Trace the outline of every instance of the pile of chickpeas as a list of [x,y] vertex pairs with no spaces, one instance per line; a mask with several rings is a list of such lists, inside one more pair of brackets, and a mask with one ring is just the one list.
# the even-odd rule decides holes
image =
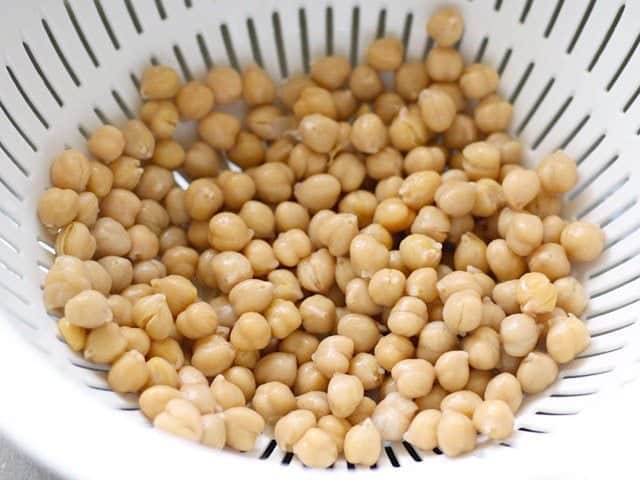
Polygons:
[[[249,451],[268,425],[279,447],[310,467],[329,467],[342,453],[349,463],[370,466],[377,462],[384,442],[404,440],[422,451],[438,448],[448,456],[461,455],[475,448],[478,435],[494,440],[508,438],[524,395],[542,392],[556,380],[559,365],[570,362],[590,345],[589,331],[579,317],[587,306],[587,295],[571,273],[572,262],[591,262],[603,252],[604,236],[598,225],[560,218],[563,195],[577,183],[576,163],[562,151],[551,152],[532,171],[521,166],[522,144],[507,133],[513,107],[496,93],[499,78],[495,70],[483,64],[466,65],[454,46],[462,35],[463,21],[456,9],[442,8],[429,19],[426,30],[435,42],[425,61],[405,61],[400,39],[378,38],[368,47],[365,64],[352,67],[346,57],[330,56],[315,61],[308,76],[294,77],[278,88],[264,70],[254,64],[241,72],[216,65],[203,80],[182,84],[175,69],[155,65],[142,75],[140,118],[119,127],[102,125],[87,140],[88,153],[68,149],[54,159],[50,171],[52,187],[42,194],[37,210],[41,223],[54,234],[57,256],[44,282],[44,301],[48,310],[60,315],[59,331],[70,347],[91,361],[109,365],[108,384],[117,393],[139,393],[140,408],[156,428],[211,447]],[[186,147],[173,138],[180,121],[193,121],[200,138]],[[248,112],[242,121],[226,112],[226,106],[243,101]],[[191,181],[185,190],[174,183],[176,170]],[[387,88],[381,74],[394,80]]]

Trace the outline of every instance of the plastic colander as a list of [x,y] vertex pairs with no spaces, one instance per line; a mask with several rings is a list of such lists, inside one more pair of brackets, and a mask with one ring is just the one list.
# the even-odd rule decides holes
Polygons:
[[[139,109],[138,80],[144,69],[156,62],[174,65],[186,79],[201,76],[212,64],[242,67],[257,62],[279,80],[308,70],[311,59],[336,52],[358,62],[372,38],[390,34],[404,40],[407,59],[423,59],[431,46],[424,29],[429,15],[443,3],[426,0],[262,0],[258,1],[170,0],[24,0],[8,3],[0,20],[0,318],[0,428],[35,457],[67,478],[213,478],[224,475],[258,475],[270,477],[345,475],[466,475],[487,471],[496,479],[517,467],[521,477],[544,478],[548,472],[588,470],[610,439],[604,428],[622,398],[639,400],[638,390],[623,386],[640,370],[640,329],[637,321],[640,296],[640,68],[640,2],[580,0],[478,0],[457,2],[467,24],[459,47],[467,61],[483,61],[497,68],[501,75],[500,93],[515,105],[512,132],[527,145],[526,162],[531,165],[553,149],[563,148],[578,161],[579,185],[566,198],[565,215],[598,223],[606,232],[606,248],[601,258],[578,273],[592,299],[585,317],[593,338],[590,348],[561,370],[559,379],[546,392],[527,399],[517,418],[514,434],[505,442],[483,444],[470,455],[454,460],[400,443],[387,445],[375,469],[352,469],[341,459],[328,471],[305,469],[264,435],[247,455],[205,449],[151,430],[136,406],[135,397],[115,395],[107,386],[104,367],[91,364],[71,352],[58,336],[55,319],[43,309],[41,285],[53,257],[52,239],[40,227],[35,214],[38,196],[48,184],[48,169],[52,156],[67,146],[83,149],[87,134],[103,123],[121,124]],[[581,459],[581,466],[562,463],[568,454]]]

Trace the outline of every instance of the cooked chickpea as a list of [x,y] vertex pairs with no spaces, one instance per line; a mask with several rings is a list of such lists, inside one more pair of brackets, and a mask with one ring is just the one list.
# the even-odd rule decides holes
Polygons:
[[444,353],[439,357],[435,364],[435,371],[438,382],[445,390],[452,392],[462,389],[468,381],[469,377],[469,354],[464,351],[459,351],[453,350]]
[[296,270],[296,275],[302,287],[314,293],[324,293],[328,292],[335,282],[335,258],[329,253],[327,249],[321,249],[312,253],[310,256],[303,259],[298,263]]
[[330,466],[336,461],[338,454],[337,445],[332,435],[321,429],[315,427],[307,430],[304,434],[293,446],[293,451],[303,464],[310,467],[322,468],[326,468]]
[[198,133],[203,140],[213,148],[224,150],[229,150],[236,144],[236,140],[241,128],[240,122],[233,116],[223,112],[214,111],[209,113],[200,120],[198,127]]
[[553,193],[565,193],[571,190],[575,185],[577,181],[577,169],[575,161],[564,152],[559,150],[541,160],[536,169],[542,187],[545,191]]
[[576,221],[566,226],[562,232],[560,241],[570,259],[579,262],[587,262],[595,260],[603,252],[605,236],[602,230],[598,225],[584,221]]
[[395,89],[402,98],[407,101],[414,102],[417,100],[420,93],[428,85],[428,78],[423,64],[419,62],[403,63],[395,72]]
[[298,229],[306,231],[309,224],[310,218],[308,210],[303,206],[295,202],[286,201],[278,204],[274,211],[275,227],[278,232],[285,232],[294,229]]
[[403,439],[419,449],[426,451],[432,450],[438,446],[437,439],[437,429],[441,416],[441,412],[434,409],[425,409],[418,413],[413,419],[409,427],[403,436]]
[[546,342],[547,351],[552,358],[559,363],[565,363],[572,360],[586,349],[590,342],[590,333],[586,325],[580,319],[573,315],[567,317],[554,319],[550,321],[549,329],[547,333]]
[[397,363],[392,369],[391,374],[396,383],[397,388],[399,393],[409,398],[418,398],[426,395],[431,391],[435,377],[435,372],[433,367],[430,363],[423,359],[406,359]]
[[226,433],[226,442],[230,447],[240,451],[249,451],[254,447],[257,436],[264,431],[265,422],[260,414],[246,407],[233,407],[224,412],[223,418],[224,418]]
[[329,90],[315,86],[309,86],[301,91],[293,106],[293,112],[297,118],[302,118],[308,115],[315,114],[319,114],[331,119],[336,119],[337,113],[331,92]]
[[423,300],[425,302],[433,302],[438,296],[438,292],[436,285],[438,280],[436,270],[430,267],[423,267],[415,270],[406,278],[405,289],[407,295]]
[[99,204],[97,196],[91,192],[81,192],[77,198],[77,213],[74,220],[78,222],[82,223],[91,228],[97,220],[99,211]]
[[302,259],[306,258],[311,254],[312,250],[311,242],[307,234],[303,231],[299,229],[293,229],[280,233],[273,243],[273,251],[278,261],[283,265],[287,267],[293,267],[299,264]]
[[232,345],[239,350],[244,351],[258,350],[264,348],[268,345],[271,338],[271,329],[266,319],[260,314],[253,312],[248,312],[239,316],[232,329],[230,339]]
[[469,365],[474,368],[481,370],[490,370],[496,367],[500,358],[500,337],[496,331],[489,327],[485,326],[481,326],[463,339],[462,344],[463,349],[469,354]]
[[399,392],[392,392],[387,395],[376,407],[371,417],[372,422],[380,433],[383,440],[390,441],[399,441],[407,430],[418,408],[414,402],[404,397]]
[[338,200],[341,190],[340,182],[333,176],[328,174],[316,174],[295,185],[294,194],[299,203],[312,212],[316,212],[320,210],[332,208]]
[[459,52],[455,48],[444,46],[435,46],[430,50],[425,63],[426,69],[429,76],[432,80],[439,82],[450,82],[457,81],[462,73],[464,65],[463,60]]
[[282,269],[278,269],[269,273],[268,279],[274,286],[274,298],[278,298],[294,302],[300,300],[303,296],[302,290],[299,282],[296,276],[290,271]]
[[459,217],[470,213],[474,206],[476,197],[476,187],[473,183],[462,181],[449,181],[444,183],[436,190],[435,199],[436,205],[447,214],[453,217]]
[[52,185],[60,189],[69,189],[79,193],[84,191],[90,178],[91,170],[91,165],[88,159],[82,152],[72,149],[68,149],[56,157],[53,161],[50,168],[50,177]]
[[388,130],[389,141],[394,148],[402,152],[407,152],[425,144],[432,134],[424,123],[420,109],[416,104],[406,107],[402,107],[391,123]]
[[336,307],[332,300],[322,295],[316,294],[306,298],[299,304],[299,310],[303,328],[310,333],[319,334],[325,334],[333,331],[336,324]]
[[140,199],[151,199],[159,202],[167,195],[174,185],[174,178],[170,170],[154,165],[149,165],[144,168],[144,171],[136,187],[135,192]]
[[471,451],[475,447],[476,439],[476,430],[472,421],[466,416],[454,410],[447,410],[443,412],[437,428],[437,439],[439,448],[448,456],[454,457]]
[[423,121],[428,128],[435,132],[443,132],[451,127],[456,115],[456,107],[451,97],[441,90],[431,88],[427,88],[420,93],[418,101]]
[[316,419],[312,412],[305,410],[295,410],[290,412],[286,415],[279,419],[274,428],[274,436],[279,448],[285,451],[292,451],[294,445],[304,434],[308,430],[316,426]]
[[247,312],[262,312],[270,305],[273,298],[273,285],[269,282],[256,279],[249,279],[238,283],[230,290],[228,297],[230,302],[236,314],[241,315]]
[[541,352],[535,351],[528,354],[521,362],[517,370],[517,378],[521,385],[524,392],[528,394],[533,394],[538,393],[544,390],[554,382],[558,374],[558,367],[554,360],[548,355]]
[[435,40],[438,45],[447,46],[452,46],[460,40],[464,27],[464,21],[458,10],[452,7],[442,7],[429,18],[426,29],[428,34]]
[[282,417],[296,408],[296,400],[288,386],[278,381],[273,381],[261,385],[257,388],[253,398],[253,406],[256,412],[260,414],[268,424],[274,424]]
[[175,226],[170,226],[162,232],[159,236],[160,252],[163,253],[169,249],[175,246],[187,246],[188,242],[187,234],[182,228]]
[[125,135],[118,129],[110,125],[104,125],[95,130],[87,142],[87,146],[91,154],[108,164],[112,162],[122,155],[125,148]]
[[527,266],[524,258],[514,253],[509,247],[506,241],[498,239],[489,243],[487,247],[486,255],[489,266],[491,270],[499,281],[504,281],[516,279],[523,275],[526,271]]
[[47,227],[56,229],[64,226],[72,222],[78,213],[79,203],[79,199],[78,195],[75,191],[68,189],[61,189],[53,187],[47,190],[41,195],[38,201],[38,216],[42,224]]
[[515,213],[509,223],[505,239],[510,250],[516,254],[522,256],[528,255],[541,244],[543,237],[543,224],[539,217],[526,213]]
[[128,393],[137,392],[141,390],[147,382],[149,374],[148,368],[143,355],[136,350],[132,350],[125,353],[114,363],[109,372],[108,377],[109,386],[116,392],[121,393]]
[[200,339],[194,343],[191,364],[205,375],[209,377],[213,377],[223,372],[232,365],[236,351],[234,347],[222,337],[214,334]]
[[127,341],[120,331],[120,327],[113,322],[107,322],[89,332],[87,336],[84,351],[84,357],[87,361],[99,363],[111,364],[126,351]]
[[352,71],[349,78],[349,87],[357,99],[361,101],[369,101],[374,99],[385,89],[381,78],[378,72],[368,65],[357,65]]
[[465,333],[476,329],[480,324],[482,312],[482,302],[480,297],[475,290],[461,290],[450,295],[444,304],[444,308],[442,313],[445,324],[454,332]]
[[[297,362],[301,365],[311,360],[311,356],[315,351],[320,341],[316,336],[301,330],[296,330],[285,336],[279,344],[279,350],[283,352],[292,353],[296,356]],[[282,306],[291,313],[293,307],[297,308],[293,303],[276,299],[272,305],[278,307]],[[272,334],[276,337],[276,332],[280,331],[279,327],[274,328],[275,323],[270,322],[272,326]],[[286,302],[284,305],[280,302]],[[300,371],[297,375],[300,376]],[[270,320],[269,316],[266,317]]]
[[428,205],[421,208],[418,213],[411,226],[411,232],[415,234],[421,234],[426,235],[438,242],[443,243],[447,238],[451,230],[451,221],[446,213],[437,207]]

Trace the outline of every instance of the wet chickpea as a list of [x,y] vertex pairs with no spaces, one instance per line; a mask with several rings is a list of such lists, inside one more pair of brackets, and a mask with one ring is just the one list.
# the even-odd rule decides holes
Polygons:
[[163,253],[169,249],[175,246],[186,246],[188,243],[187,235],[183,229],[179,227],[175,226],[170,226],[162,232],[159,236],[160,252]]
[[448,456],[453,457],[463,454],[470,451],[475,447],[476,439],[476,431],[473,423],[469,418],[462,414],[453,410],[446,410],[442,415],[437,428],[437,439],[439,448]]
[[215,334],[199,339],[194,343],[191,364],[203,373],[206,377],[212,377],[224,371],[232,365],[235,355],[236,350],[232,345],[223,338]]
[[308,362],[302,363],[298,369],[294,386],[294,390],[297,395],[302,395],[306,393],[317,391],[322,391],[326,390],[328,384],[328,380],[318,369],[314,362],[310,361],[306,361]]
[[[309,391],[300,395],[296,399],[296,404],[299,409],[310,411],[317,420],[331,413],[328,400],[327,395],[324,391],[315,391]],[[325,379],[324,384],[324,390],[326,390],[329,381]]]
[[473,208],[471,212],[474,216],[481,217],[490,217],[495,215],[505,202],[504,194],[501,185],[492,179],[482,178],[476,182],[476,200]]
[[557,289],[544,274],[536,272],[531,272],[522,276],[519,281],[516,292],[517,300],[520,305],[522,312],[532,314],[542,314],[551,312],[556,307],[557,297]]
[[268,274],[277,268],[279,264],[273,249],[271,245],[263,240],[252,240],[243,250],[243,254],[249,261],[256,276],[263,276]]
[[294,174],[296,179],[303,179],[319,173],[325,173],[328,162],[328,155],[325,153],[319,153],[313,150],[303,143],[300,143],[293,147],[287,158],[283,162],[288,164]]
[[275,97],[275,87],[272,80],[266,71],[256,65],[252,65],[245,69],[242,75],[242,90],[243,98],[248,106],[272,103]]
[[457,81],[462,73],[464,67],[462,57],[458,51],[451,47],[439,46],[435,46],[430,50],[426,60],[425,66],[428,74],[431,79],[438,82],[450,82]]
[[258,350],[267,346],[271,338],[271,329],[266,319],[258,313],[251,312],[240,315],[233,327],[230,338],[231,344],[239,350],[245,351]]
[[415,212],[411,209],[399,198],[388,198],[380,202],[376,208],[374,215],[374,222],[379,224],[385,228],[390,232],[394,233],[406,230],[411,226],[415,218]]
[[57,255],[72,255],[83,260],[88,260],[92,258],[96,249],[96,241],[85,224],[78,222],[72,222],[59,232],[56,238],[55,245]]
[[407,431],[403,436],[403,439],[419,449],[426,451],[432,450],[437,447],[437,427],[441,417],[441,412],[434,409],[426,409],[418,413],[413,419]]
[[249,229],[253,232],[255,237],[260,238],[269,238],[273,237],[275,228],[275,218],[272,210],[267,205],[260,202],[251,200],[251,201],[246,202],[238,213],[238,215],[244,222]]
[[441,402],[449,393],[439,385],[436,382],[433,387],[430,393],[422,397],[417,398],[414,401],[421,411],[424,410],[434,409],[439,410],[440,408]]
[[357,99],[361,101],[370,101],[377,97],[383,91],[384,87],[379,73],[370,66],[366,65],[359,65],[354,68],[351,73],[349,79],[349,87]]
[[456,247],[454,255],[454,265],[457,270],[467,270],[469,267],[478,269],[482,272],[488,272],[489,266],[486,257],[487,246],[481,239],[472,233],[467,233],[462,234]]
[[[275,308],[271,313],[268,309],[266,316],[272,328],[272,334],[278,338],[282,337],[282,341],[279,344],[279,350],[288,353],[293,353],[296,357],[298,364],[302,364],[310,361],[312,356],[320,342],[316,336],[301,330],[295,330],[285,336],[281,336],[297,322],[296,313],[293,311],[294,303],[277,299],[270,308]],[[276,322],[277,317],[272,316],[282,313],[281,321]],[[300,371],[297,375],[300,376]]]
[[369,45],[366,54],[366,60],[368,64],[378,71],[392,71],[398,69],[402,62],[404,53],[404,49],[400,40],[394,38],[387,37],[383,38],[379,38]]
[[229,212],[223,212],[215,215],[209,222],[209,244],[215,249],[221,251],[240,251],[246,246],[253,236],[253,231],[249,229],[247,225],[240,216]]
[[501,307],[506,314],[511,314],[520,312],[520,306],[518,302],[516,292],[519,284],[519,280],[516,279],[496,284],[492,293],[492,297],[496,304]]
[[516,210],[521,210],[537,196],[540,190],[540,182],[537,175],[533,171],[522,169],[515,169],[506,175],[502,183],[503,190],[507,204],[512,208]]
[[479,432],[485,434],[490,438],[494,440],[501,440],[506,438],[512,433],[514,422],[513,413],[507,404],[501,400],[487,400],[479,405],[473,415],[473,421],[474,425]]
[[402,98],[407,101],[414,102],[417,100],[420,93],[427,85],[429,80],[423,64],[418,62],[413,62],[409,63],[405,63],[399,66],[395,73],[395,89]]
[[205,116],[213,108],[215,101],[214,92],[204,83],[197,81],[192,81],[183,85],[177,93],[175,100],[176,105],[182,117],[188,120],[197,120]]
[[380,117],[373,113],[369,113],[361,116],[353,123],[350,138],[352,144],[358,151],[369,154],[373,154],[378,152],[387,145],[387,129]]
[[335,441],[331,434],[319,428],[310,428],[304,434],[293,446],[293,452],[304,465],[317,468],[326,468],[332,465],[338,457],[338,451]]
[[488,66],[481,64],[473,64],[466,67],[459,81],[460,86],[466,98],[479,100],[490,94],[494,93],[498,85],[499,78],[497,72]]
[[221,208],[223,201],[223,195],[222,191],[219,187],[212,179],[206,178],[201,178],[191,182],[184,195],[184,205],[189,216],[196,220],[207,220]]
[[241,128],[240,122],[234,117],[226,113],[214,111],[208,114],[200,120],[198,127],[198,133],[203,140],[213,148],[224,150],[229,150],[235,145],[238,134]]
[[426,302],[433,302],[438,296],[438,292],[436,287],[437,281],[437,273],[432,267],[425,267],[414,270],[407,278],[405,285],[405,291],[407,295],[418,298]]
[[497,179],[500,168],[500,152],[496,147],[486,142],[476,142],[466,146],[463,151],[463,159],[462,163],[465,171],[471,180],[478,180],[482,178],[490,178]]
[[516,254],[522,256],[528,255],[541,244],[543,237],[543,224],[539,217],[525,213],[515,213],[512,218],[507,229],[506,240],[508,247]]
[[456,115],[456,107],[451,97],[441,90],[427,88],[420,93],[418,101],[423,121],[428,128],[435,132],[443,132],[450,128]]
[[398,299],[402,296],[404,290],[406,279],[404,274],[398,270],[388,269],[381,269],[372,276],[368,286],[369,295],[374,302],[379,305],[389,307],[393,306]]
[[409,398],[416,398],[421,397],[427,394],[431,391],[435,377],[435,372],[433,366],[425,360],[421,359],[406,359],[397,363],[392,369],[391,374],[396,383],[399,393]]
[[47,190],[41,195],[38,201],[37,213],[42,224],[50,228],[60,228],[72,222],[78,213],[79,203],[79,199],[78,195],[75,191],[68,189],[61,189],[53,187]]
[[500,356],[500,337],[496,331],[489,327],[485,326],[481,326],[463,339],[462,344],[463,349],[469,354],[469,365],[475,369],[484,370],[491,370],[497,366]]
[[483,370],[471,369],[470,372],[469,380],[465,386],[465,390],[467,390],[476,394],[482,398],[486,389],[486,387],[489,382],[495,375],[492,370]]
[[109,272],[96,261],[91,260],[84,262],[84,272],[86,276],[90,281],[92,289],[98,291],[107,297],[110,293],[112,282]]
[[297,229],[292,229],[278,235],[273,244],[273,251],[278,261],[283,265],[289,267],[294,267],[303,259],[307,257],[311,254],[311,241],[304,231]]
[[389,126],[388,133],[389,141],[394,148],[402,152],[407,152],[425,144],[432,134],[424,123],[420,109],[417,105],[410,105],[410,107],[402,107]]
[[421,171],[409,175],[404,180],[398,192],[403,202],[409,207],[415,210],[418,210],[425,206],[433,204],[436,192],[441,183],[440,175],[435,172],[429,171]]
[[195,142],[191,147],[186,150],[184,164],[184,168],[189,177],[195,179],[206,177],[214,177],[220,172],[220,161],[218,153],[206,143],[202,142]]
[[403,183],[403,179],[398,175],[394,175],[392,176],[388,176],[377,183],[375,190],[375,195],[378,202],[392,198],[396,198],[400,196],[399,191]]
[[337,119],[337,112],[331,92],[329,90],[315,86],[309,86],[301,91],[299,96],[293,106],[293,112],[298,119],[313,114],[319,114],[329,119]]
[[218,325],[216,312],[210,305],[205,302],[197,302],[190,305],[176,317],[176,325],[178,332],[188,338],[196,340],[203,337],[210,335],[215,332]]
[[154,165],[149,165],[144,168],[144,171],[136,187],[135,192],[140,199],[151,199],[160,202],[174,186],[174,179],[170,170]]
[[334,374],[329,382],[327,390],[327,397],[332,414],[340,418],[344,418],[351,415],[362,399],[364,395],[364,388],[358,377],[351,375],[340,373]]
[[415,348],[409,339],[405,337],[391,333],[381,338],[376,345],[374,351],[375,356],[381,367],[388,371],[390,371],[398,362],[412,357],[415,352]]
[[268,203],[277,203],[288,200],[291,196],[293,192],[294,173],[288,166],[278,162],[262,164],[250,173],[255,183],[257,198]]
[[479,296],[482,292],[482,288],[475,279],[472,273],[464,271],[452,271],[454,272],[449,272],[440,278],[436,286],[441,300],[445,303],[453,293],[465,290],[472,290],[477,292]]
[[242,393],[243,393],[244,399],[251,399],[255,393],[256,387],[255,379],[252,371],[246,367],[234,366],[223,373],[225,379],[239,388]]
[[197,288],[187,279],[178,275],[169,275],[169,276],[151,281],[151,285],[157,293],[164,294],[172,314],[176,316],[188,306],[196,301],[197,293]]
[[304,297],[298,280],[294,273],[283,269],[278,269],[269,273],[267,278],[274,286],[274,298],[279,298],[295,302]]
[[253,406],[256,412],[260,414],[268,424],[274,424],[282,417],[296,408],[296,400],[288,386],[278,381],[272,381],[258,386],[253,398]]
[[87,146],[91,154],[97,158],[108,164],[112,162],[123,154],[125,146],[125,138],[123,133],[115,127],[110,125],[103,125],[96,130],[87,141]]
[[[150,130],[157,139],[169,139],[173,137],[179,122],[180,116],[177,108],[173,102],[167,101],[149,102],[143,106],[143,110],[141,116],[149,126]],[[145,118],[144,108],[153,104],[154,106],[148,114],[148,119]]]
[[505,318],[500,325],[500,336],[505,352],[509,355],[516,357],[524,357],[535,348],[539,337],[539,333],[535,319],[529,315],[523,314],[513,314]]
[[566,251],[569,258],[574,261],[581,262],[587,262],[595,260],[603,251],[605,238],[602,230],[598,225],[584,221],[576,221],[566,226],[562,232],[560,242]]
[[312,150],[318,153],[327,153],[332,150],[336,143],[338,135],[338,123],[330,118],[320,114],[314,113],[303,117],[299,124],[298,129],[303,143]]
[[50,168],[50,178],[53,186],[62,189],[70,189],[79,193],[84,191],[89,180],[91,169],[89,160],[82,152],[72,149],[68,149],[56,157],[53,161]]
[[81,192],[77,198],[77,213],[74,219],[76,221],[84,224],[90,228],[94,225],[97,220],[99,212],[99,202],[97,196],[91,192]]
[[401,257],[404,265],[411,271],[421,268],[437,266],[441,258],[442,252],[442,245],[426,235],[418,234],[410,234],[401,241],[399,248]]
[[150,260],[157,256],[159,249],[159,242],[157,237],[150,229],[143,225],[135,225],[128,230],[128,234],[131,242],[131,248],[128,253],[128,258],[134,262]]
[[307,209],[298,203],[288,201],[280,203],[275,209],[274,214],[275,227],[278,232],[284,232],[295,229],[306,231],[309,224],[310,218]]
[[491,270],[499,281],[503,281],[512,280],[520,277],[525,273],[527,266],[524,258],[514,253],[509,247],[506,241],[499,239],[488,243],[486,255],[489,266]]
[[436,241],[441,243],[445,241],[449,235],[451,230],[451,221],[448,216],[440,209],[434,206],[428,205],[421,208],[418,213],[411,226],[411,232],[414,234],[421,234],[429,236]]
[[462,181],[449,181],[444,183],[436,190],[435,197],[436,205],[447,214],[453,217],[459,217],[470,213],[474,206],[476,197],[476,187],[473,183]]
[[464,27],[464,22],[462,17],[458,11],[452,7],[444,7],[435,12],[429,19],[426,27],[428,35],[434,39],[438,45],[447,46],[452,46],[460,40]]
[[[374,154],[367,156],[366,161],[366,172],[369,177],[381,181],[378,185],[391,177],[401,179],[402,163],[402,156],[396,149],[389,147],[387,147]],[[383,200],[377,194],[378,200]]]
[[435,371],[438,382],[444,389],[450,392],[461,390],[466,384],[469,378],[469,366],[468,362],[469,356],[467,352],[463,351],[457,351],[453,350],[444,353],[439,357],[435,364]]
[[215,102],[223,105],[235,102],[239,99],[242,93],[242,79],[240,75],[237,71],[230,67],[220,66],[222,67],[216,67],[210,70],[206,78],[206,84],[214,93]]
[[336,111],[336,118],[339,120],[347,120],[353,116],[358,104],[356,98],[351,90],[346,89],[344,90],[335,90],[331,92]]
[[414,402],[406,398],[397,392],[391,392],[377,405],[371,417],[371,420],[378,430],[383,440],[390,441],[399,441],[407,430],[418,408]]
[[540,179],[541,187],[546,191],[553,193],[565,193],[571,190],[575,185],[577,181],[577,169],[575,161],[566,154],[562,150],[558,150],[541,160],[536,169],[536,171]]
[[[125,351],[127,344],[126,340],[120,331],[120,327],[113,322],[107,322],[98,327],[93,329],[88,333],[84,349],[84,358],[88,361],[98,363],[110,364],[116,361]],[[68,318],[66,312],[64,318]]]
[[91,171],[89,179],[87,183],[87,190],[93,193],[100,198],[109,194],[113,186],[113,174],[108,166],[98,161],[90,161],[90,167]]
[[461,390],[450,394],[449,394],[442,399],[440,406],[442,412],[449,410],[455,411],[464,415],[471,419],[472,419],[475,411],[482,403],[482,398],[477,393],[467,390]]
[[236,320],[237,320],[237,316],[226,296],[221,295],[217,297],[210,301],[210,304],[216,313],[217,320],[219,325],[228,327],[232,327]]
[[348,313],[339,319],[337,326],[337,334],[352,339],[354,346],[354,350],[356,353],[372,351],[381,336],[377,325],[374,319],[364,314],[356,313]]
[[370,390],[380,386],[384,377],[385,373],[384,369],[379,365],[377,359],[369,353],[361,352],[354,356],[350,363],[349,374],[357,377],[361,382],[365,390]]
[[337,89],[343,86],[347,79],[351,71],[351,67],[347,59],[341,56],[328,56],[315,61],[312,66],[310,74],[312,79],[320,85],[325,88],[333,90]]
[[412,337],[418,334],[422,329],[428,319],[428,312],[426,304],[422,300],[412,297],[401,297],[395,304],[389,313],[387,320],[387,326],[392,333],[408,337]]
[[528,354],[521,362],[517,370],[517,378],[521,385],[524,393],[531,394],[538,393],[546,389],[556,379],[558,372],[558,367],[554,360],[548,355],[541,352],[535,351]]
[[346,285],[345,296],[346,306],[350,311],[366,315],[377,315],[382,311],[381,307],[374,302],[368,291],[368,281],[361,278],[354,278]]
[[144,99],[169,99],[176,95],[180,86],[180,80],[177,72],[172,67],[158,65],[148,68],[143,74],[140,87],[140,93]]
[[341,213],[352,213],[358,218],[358,226],[361,228],[365,227],[372,222],[376,207],[378,202],[374,194],[364,190],[359,190],[346,194],[338,204],[338,211]]
[[376,98],[374,102],[374,111],[382,120],[385,125],[389,125],[395,116],[397,115],[401,108],[405,106],[404,101],[401,96],[393,92],[385,92]]
[[172,170],[179,168],[183,165],[185,157],[185,151],[181,144],[173,140],[167,139],[158,141],[151,160],[155,164],[164,168]]
[[545,243],[532,252],[528,259],[528,263],[529,269],[533,272],[538,272],[544,274],[549,280],[553,281],[569,274],[571,266],[566,250],[560,245],[556,243]]
[[312,253],[310,256],[303,259],[298,263],[296,270],[296,275],[302,287],[314,293],[327,293],[335,281],[335,258],[329,253],[327,249],[321,249]]
[[100,265],[105,269],[110,276],[112,281],[111,288],[111,293],[119,293],[131,285],[133,274],[133,268],[131,263],[128,259],[117,256],[104,256],[99,261]]
[[443,317],[445,323],[452,331],[462,333],[470,332],[479,326],[482,313],[482,302],[480,296],[473,290],[461,290],[450,295],[444,304]]
[[336,322],[336,307],[332,300],[325,296],[316,294],[307,298],[300,303],[299,307],[299,311],[301,318],[303,328],[308,332],[316,334],[321,334],[330,333],[335,328]]
[[542,220],[543,228],[543,243],[560,243],[561,234],[564,228],[567,226],[568,222],[560,217],[556,215],[545,216]]
[[474,120],[479,130],[486,133],[492,133],[506,130],[511,120],[513,108],[511,104],[496,95],[490,95],[482,100],[476,106],[474,110]]
[[444,170],[445,162],[445,156],[442,150],[436,147],[418,146],[409,151],[405,156],[404,161],[404,170],[409,174],[415,173],[421,171],[431,170],[437,172],[441,172]]

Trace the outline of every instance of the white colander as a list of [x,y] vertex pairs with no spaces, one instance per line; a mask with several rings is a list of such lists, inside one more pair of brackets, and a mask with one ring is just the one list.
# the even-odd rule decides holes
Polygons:
[[[241,67],[257,61],[278,80],[308,69],[311,58],[337,52],[357,62],[373,37],[389,34],[403,39],[408,59],[423,59],[431,45],[425,38],[426,19],[442,3],[425,0],[235,0],[23,0],[9,3],[0,21],[0,123],[0,380],[0,428],[32,454],[67,478],[192,478],[213,478],[217,475],[317,476],[328,472],[307,470],[264,436],[248,456],[209,450],[152,431],[137,410],[135,398],[116,395],[107,386],[103,367],[90,364],[69,350],[57,335],[55,319],[44,312],[40,286],[52,258],[51,238],[42,231],[34,214],[38,196],[47,185],[51,156],[66,146],[84,148],[85,136],[103,122],[120,124],[137,111],[140,101],[136,87],[142,71],[155,61],[176,66],[186,78],[201,76],[211,64]],[[578,471],[580,466],[561,463],[567,452],[586,451],[582,461],[588,467],[608,445],[602,419],[616,411],[618,398],[632,393],[621,385],[635,376],[640,366],[640,332],[637,315],[640,292],[640,158],[640,2],[580,0],[467,0],[457,2],[467,24],[459,47],[468,61],[484,61],[501,72],[501,94],[515,104],[513,130],[530,147],[525,160],[531,165],[553,149],[563,148],[578,160],[579,185],[567,198],[565,215],[600,223],[607,237],[603,258],[578,273],[592,298],[586,318],[593,340],[589,350],[562,370],[558,381],[547,391],[528,400],[518,414],[515,434],[504,443],[483,445],[474,453],[453,461],[433,452],[417,452],[407,444],[388,444],[375,470],[354,469],[360,474],[447,475],[491,471],[495,479],[517,465],[524,476],[543,478],[542,471]],[[353,468],[340,459],[330,472],[344,476]],[[590,413],[579,412],[596,397]]]

